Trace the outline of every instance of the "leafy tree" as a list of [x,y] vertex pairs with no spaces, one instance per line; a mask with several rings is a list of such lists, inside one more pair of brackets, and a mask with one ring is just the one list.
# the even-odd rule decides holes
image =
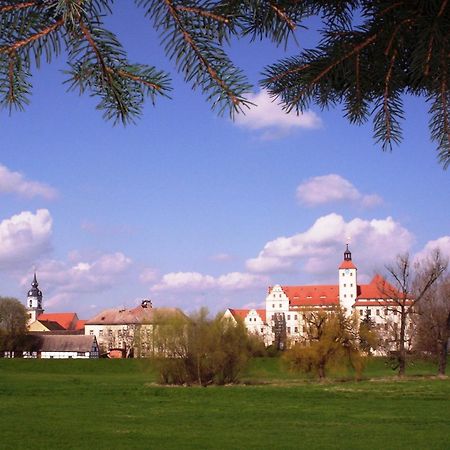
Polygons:
[[19,300],[9,297],[0,297],[0,349],[7,351],[16,351],[23,343],[27,330],[27,326],[28,316],[25,308]]
[[374,322],[368,314],[363,319],[359,325],[359,346],[362,351],[370,357],[372,351],[378,349],[380,342],[380,337],[377,331],[376,326]]
[[284,358],[292,370],[316,374],[320,379],[324,379],[329,368],[335,365],[339,365],[344,362],[350,365],[355,371],[358,378],[363,370],[363,361],[359,349],[358,329],[357,318],[353,316],[347,317],[343,311],[339,309],[333,312],[318,311],[305,314],[306,332],[303,340],[292,347],[285,353]]
[[408,332],[408,325],[413,325],[412,318],[413,314],[426,297],[434,284],[446,270],[448,263],[442,256],[439,250],[435,250],[429,258],[421,262],[413,263],[408,254],[398,256],[395,263],[386,267],[388,276],[388,280],[383,280],[382,285],[379,286],[380,291],[392,302],[392,306],[388,306],[388,311],[397,315],[399,323],[399,328],[395,327],[395,332],[393,336],[396,350],[395,354],[396,366],[399,371],[399,376],[404,376],[406,367],[406,342],[411,336],[412,330]]
[[416,351],[422,352],[436,356],[438,360],[438,374],[445,377],[448,354],[448,345],[450,338],[450,273],[445,276],[438,280],[426,294],[423,301],[418,307],[417,330],[417,341],[415,347]]
[[[233,39],[248,37],[252,40],[267,38],[277,46],[302,33],[295,33],[306,17],[317,16],[322,20],[321,42],[315,47],[266,67],[261,85],[282,102],[287,110],[303,111],[313,102],[324,108],[338,103],[343,105],[345,115],[351,123],[361,124],[373,115],[374,137],[386,149],[402,140],[401,123],[404,114],[402,100],[404,94],[423,97],[429,105],[431,138],[436,144],[440,161],[445,168],[450,164],[449,26],[450,20],[450,3],[446,0],[389,1],[385,0],[184,0],[134,0],[158,32],[166,53],[193,89],[199,88],[219,113],[244,111],[251,105],[245,97],[252,87],[242,71],[234,65],[223,47]],[[158,96],[167,96],[170,90],[170,79],[168,74],[151,66],[130,62],[118,38],[104,26],[104,17],[111,14],[112,0],[2,0],[0,6],[0,101],[7,109],[22,109],[29,101],[33,63],[39,68],[42,56],[48,61],[66,50],[68,66],[66,81],[70,89],[96,96],[105,118],[126,123],[141,115],[143,101],[148,97],[154,102]]]
[[204,386],[212,384],[223,384],[236,382],[240,372],[247,361],[251,346],[244,324],[240,322],[236,324],[229,319],[224,319],[222,314],[218,314],[214,319],[210,319],[206,309],[202,309],[189,317],[163,317],[155,323],[153,337],[154,359],[159,370],[161,382],[165,384],[196,384]]

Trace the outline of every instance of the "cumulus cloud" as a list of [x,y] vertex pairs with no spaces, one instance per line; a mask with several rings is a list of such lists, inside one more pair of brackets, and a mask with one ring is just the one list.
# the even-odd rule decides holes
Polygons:
[[[65,262],[57,260],[45,260],[40,263],[38,267],[38,277],[41,284],[45,285],[47,295],[46,304],[52,306],[72,300],[76,299],[82,294],[103,292],[115,286],[121,281],[121,277],[132,264],[132,260],[121,252],[102,254],[95,259]],[[22,279],[22,285],[28,285],[30,281],[30,274]]]
[[9,267],[23,263],[32,261],[33,259],[46,253],[50,250],[50,242],[52,231],[52,218],[48,209],[38,209],[35,214],[28,211],[24,211],[0,222],[0,267]]
[[346,200],[354,202],[359,202],[362,206],[367,207],[374,206],[382,202],[381,198],[377,195],[373,194],[367,195],[363,194],[348,180],[337,174],[328,174],[330,175],[319,176],[310,178],[299,185],[296,192],[296,195],[299,202],[308,206],[314,206],[327,203]]
[[242,127],[252,130],[261,130],[265,131],[263,138],[267,139],[284,136],[296,128],[311,129],[315,129],[320,127],[322,123],[319,117],[313,111],[308,111],[302,114],[298,115],[294,113],[287,114],[280,105],[273,101],[264,89],[255,94],[249,95],[249,100],[257,106],[254,106],[244,114],[237,115],[236,124]]
[[174,272],[165,274],[160,281],[152,287],[152,291],[176,291],[180,290],[187,291],[197,291],[209,289],[232,290],[244,290],[266,285],[267,279],[259,275],[237,272],[233,272],[217,277],[196,272]]
[[26,179],[24,175],[19,172],[14,172],[10,170],[4,165],[0,164],[0,194],[5,193],[12,193],[26,198],[41,197],[50,200],[55,199],[58,195],[56,190],[50,186],[44,183],[28,180]]
[[370,271],[382,266],[394,258],[399,253],[407,251],[412,244],[413,236],[407,229],[390,217],[383,219],[364,220],[359,218],[346,222],[342,216],[333,213],[319,218],[308,230],[288,237],[280,237],[268,242],[256,258],[248,259],[245,265],[249,271],[255,273],[278,273],[292,271],[298,264],[302,264],[303,270],[309,273],[318,274],[327,272],[336,267],[336,256],[342,254],[346,237],[351,237],[352,244],[359,266]]
[[428,258],[435,250],[439,250],[443,257],[450,260],[450,236],[444,236],[434,240],[428,241],[422,250],[417,253],[414,257],[415,260],[422,260]]

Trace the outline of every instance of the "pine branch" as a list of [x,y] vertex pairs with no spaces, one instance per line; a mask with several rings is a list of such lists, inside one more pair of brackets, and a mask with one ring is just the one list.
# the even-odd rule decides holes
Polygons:
[[0,6],[0,14],[12,11],[28,8],[34,6],[41,6],[42,2],[38,0],[33,0],[35,1],[30,1],[26,2],[18,3],[12,5]]

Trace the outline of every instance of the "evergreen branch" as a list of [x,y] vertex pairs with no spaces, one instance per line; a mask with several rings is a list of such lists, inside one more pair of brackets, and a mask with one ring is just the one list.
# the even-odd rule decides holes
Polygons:
[[397,50],[394,50],[385,79],[385,89],[383,99],[383,106],[385,119],[385,123],[386,129],[384,139],[385,142],[390,142],[392,134],[391,117],[391,112],[389,107],[390,91],[390,83],[391,81],[393,68],[396,60],[397,54]]
[[121,69],[114,71],[110,68],[107,68],[108,71],[115,72],[119,75],[121,76],[142,84],[149,88],[154,90],[157,91],[161,91],[163,88],[162,84],[157,84],[146,80],[125,70]]
[[60,17],[56,22],[42,30],[25,39],[18,41],[14,43],[9,46],[5,46],[0,48],[0,53],[7,53],[14,52],[21,48],[30,44],[46,36],[55,31],[59,28],[64,24],[64,19]]
[[37,0],[33,0],[35,1],[31,1],[19,3],[12,5],[0,6],[0,14],[14,10],[18,10],[28,8],[34,6],[42,6],[41,1]]
[[384,52],[385,56],[389,55],[394,42],[394,40],[397,36],[398,33],[402,26],[408,23],[412,23],[413,21],[412,19],[408,18],[399,23],[395,28],[393,33],[392,34],[387,46]]
[[246,104],[245,100],[235,94],[231,88],[220,76],[218,72],[203,54],[198,45],[195,39],[186,28],[172,0],[164,0],[168,12],[181,34],[184,41],[193,53],[203,69],[208,73],[210,77],[217,85],[225,95],[232,103],[233,107],[230,111],[232,114],[235,108],[239,109],[241,103]]
[[215,21],[224,23],[225,24],[229,24],[231,20],[227,17],[213,13],[204,9],[196,7],[191,7],[179,5],[174,6],[178,11],[192,13],[201,16],[205,18],[212,19]]
[[296,25],[294,21],[285,13],[286,12],[271,2],[270,6],[276,13],[279,18],[287,24],[291,31],[293,31],[296,29]]
[[309,82],[307,86],[302,88],[299,93],[294,99],[290,101],[289,111],[303,98],[305,94],[310,88],[318,83],[323,77],[340,64],[369,45],[373,43],[377,38],[377,34],[373,34],[375,35],[370,36],[347,53],[330,64],[317,75]]

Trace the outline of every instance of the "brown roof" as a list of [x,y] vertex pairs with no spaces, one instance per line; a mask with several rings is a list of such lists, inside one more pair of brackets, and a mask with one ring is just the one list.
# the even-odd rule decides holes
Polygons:
[[68,351],[87,352],[91,350],[93,345],[95,341],[95,336],[87,335],[52,335],[44,334],[40,336],[42,340],[40,346],[40,350],[44,352],[61,352]]
[[180,314],[184,315],[178,308],[155,308],[138,306],[131,309],[108,309],[101,312],[92,318],[86,321],[86,325],[111,325],[152,323],[156,317],[160,317],[162,315],[169,315]]

